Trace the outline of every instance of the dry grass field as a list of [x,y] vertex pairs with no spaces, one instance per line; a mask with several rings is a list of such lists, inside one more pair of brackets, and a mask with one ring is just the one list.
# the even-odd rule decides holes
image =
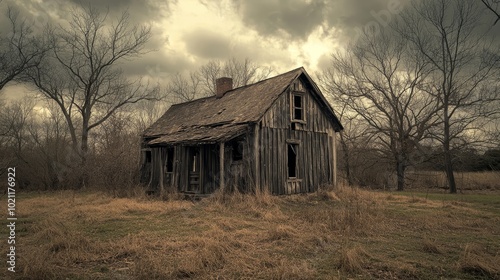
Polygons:
[[[461,194],[456,195],[429,193],[399,193],[377,192],[345,187],[330,191],[323,190],[313,194],[278,197],[267,195],[218,195],[195,202],[184,200],[161,201],[145,198],[114,198],[104,193],[88,192],[25,193],[17,195],[17,256],[16,273],[7,272],[6,263],[0,273],[2,279],[500,279],[500,194],[483,195]],[[0,235],[6,237],[7,228],[2,226]]]
[[[484,171],[482,172],[456,172],[455,176],[458,192],[469,192],[473,191],[475,193],[481,192],[482,193],[492,191],[500,191],[500,171]],[[407,179],[408,186],[412,188],[423,189],[431,189],[438,190],[436,189],[448,190],[446,176],[444,172],[432,171],[418,171],[416,172],[408,172]]]

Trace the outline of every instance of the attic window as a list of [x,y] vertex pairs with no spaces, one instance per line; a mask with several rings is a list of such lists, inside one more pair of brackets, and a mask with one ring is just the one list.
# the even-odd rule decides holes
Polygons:
[[291,120],[294,121],[303,122],[305,121],[304,108],[304,95],[296,93],[291,94]]

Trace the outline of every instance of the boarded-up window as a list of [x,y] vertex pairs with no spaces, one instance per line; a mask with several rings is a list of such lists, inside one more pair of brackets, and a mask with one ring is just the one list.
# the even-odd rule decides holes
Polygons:
[[287,160],[288,166],[288,177],[291,178],[296,178],[297,176],[297,151],[298,145],[296,144],[287,144],[288,148],[288,162]]

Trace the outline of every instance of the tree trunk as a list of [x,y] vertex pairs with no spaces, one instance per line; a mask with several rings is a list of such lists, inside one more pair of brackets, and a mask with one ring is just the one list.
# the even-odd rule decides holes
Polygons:
[[405,174],[406,166],[404,161],[401,155],[398,155],[397,164],[396,163],[397,173],[397,191],[402,191],[404,190],[405,180]]
[[[451,155],[450,146],[450,126],[448,112],[448,106],[444,105],[444,135],[443,142],[444,162],[445,170],[447,177],[449,188],[450,193],[457,193],[456,185],[454,175]],[[444,101],[447,102],[447,100]]]
[[80,160],[80,165],[78,185],[77,188],[80,189],[84,188],[88,185],[88,181],[89,177],[87,168],[88,146],[88,129],[84,128],[89,124],[84,119],[84,127],[82,130],[81,143]]

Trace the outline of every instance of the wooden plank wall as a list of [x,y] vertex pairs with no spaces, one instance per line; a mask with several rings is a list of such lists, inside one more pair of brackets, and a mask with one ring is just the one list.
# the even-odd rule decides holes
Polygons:
[[[316,132],[327,132],[331,129],[334,129],[326,114],[322,110],[320,105],[316,99],[310,94],[311,90],[306,88],[306,93],[304,96],[305,107],[304,109],[306,124],[298,126],[297,130],[311,131]],[[291,121],[290,120],[290,96],[291,90],[277,98],[276,103],[275,103],[262,118],[262,127],[279,128],[290,128]]]
[[[254,158],[251,154],[251,146],[249,140],[253,141],[253,137],[248,133],[244,139],[243,159],[233,162],[232,149],[232,144],[229,142],[225,144],[225,183],[228,188],[237,189],[243,192],[249,192],[253,191],[254,183]],[[199,145],[200,157],[203,161],[200,165],[200,178],[201,182],[200,193],[206,194],[212,193],[219,188],[220,173],[219,168],[220,157],[218,144]],[[189,185],[188,176],[191,166],[189,166],[189,150],[190,146],[176,145],[174,148],[173,169],[172,176],[168,181],[165,176],[163,177],[165,190],[172,190],[187,191]],[[156,190],[160,190],[161,171],[163,172],[162,166],[164,166],[166,157],[166,147],[157,147],[152,149],[152,187]]]
[[151,178],[150,187],[152,190],[159,191],[160,189],[160,183],[161,169],[162,171],[161,164],[161,148],[158,148],[154,147],[156,148],[151,148]]
[[[219,153],[218,155],[219,148],[215,145],[200,145],[200,156],[203,161],[200,165],[201,169],[200,170],[200,178],[201,182],[200,193],[212,193],[219,185]],[[174,162],[174,185],[177,190],[182,191],[187,191],[189,183],[188,180],[188,176],[190,168],[189,163],[189,146],[179,146],[181,145],[175,147]]]
[[332,183],[332,171],[331,166],[333,159],[331,151],[330,138],[327,133],[318,133],[307,131],[292,131],[285,129],[276,129],[263,127],[261,131],[260,168],[260,184],[268,187],[271,193],[276,194],[287,194],[286,188],[288,179],[287,144],[286,140],[291,139],[298,140],[298,160],[297,165],[298,169],[297,178],[302,180],[297,191],[301,193],[315,191],[319,185]]
[[[268,187],[273,194],[287,194],[287,187],[298,192],[314,192],[321,184],[329,184],[333,182],[333,148],[331,138],[334,128],[318,102],[311,94],[311,89],[303,86],[306,90],[304,97],[304,109],[306,124],[297,124],[295,130],[291,130],[290,109],[290,98],[291,90],[281,96],[262,118],[259,139],[260,159],[260,185]],[[295,140],[300,141],[298,155],[298,179],[302,179],[301,183],[292,182],[288,184],[287,155],[287,140]]]
[[202,179],[203,185],[201,189],[202,193],[213,193],[219,186],[219,149],[218,145],[203,145],[200,152],[203,153],[202,157],[204,160],[202,174]]

